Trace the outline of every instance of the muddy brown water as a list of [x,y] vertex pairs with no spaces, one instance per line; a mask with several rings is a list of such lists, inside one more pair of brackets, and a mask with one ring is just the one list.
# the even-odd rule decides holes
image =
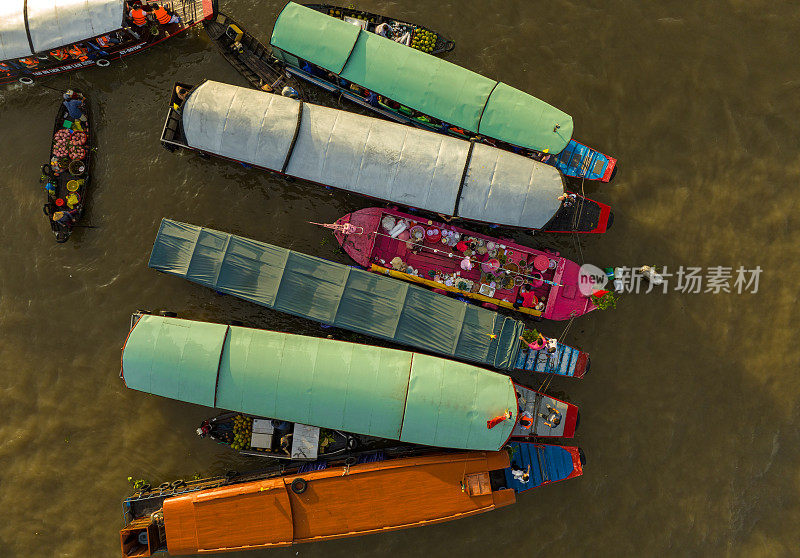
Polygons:
[[[364,1],[358,6],[430,25],[458,42],[449,60],[529,91],[574,115],[577,138],[620,158],[620,173],[612,185],[586,184],[586,194],[615,207],[616,223],[606,236],[524,238],[596,265],[739,266],[763,268],[758,294],[660,294],[624,296],[616,309],[577,319],[564,340],[592,353],[593,368],[584,381],[553,380],[550,391],[580,405],[583,419],[576,439],[589,458],[582,478],[523,494],[514,507],[438,526],[234,556],[466,556],[788,556],[800,553],[800,460],[797,313],[800,98],[800,11],[793,3],[743,2],[586,2]],[[130,313],[138,308],[175,310],[184,317],[215,321],[241,320],[247,325],[325,336],[317,325],[278,314],[147,269],[146,263],[158,223],[164,216],[221,229],[345,262],[330,236],[305,221],[331,221],[345,212],[371,205],[364,199],[266,175],[228,162],[165,152],[158,143],[171,84],[177,80],[196,83],[205,78],[246,85],[199,29],[108,68],[84,71],[43,82],[55,88],[78,87],[91,93],[99,147],[86,219],[95,229],[78,229],[67,245],[56,245],[42,214],[38,167],[47,159],[56,92],[39,87],[0,90],[0,172],[4,178],[0,218],[0,556],[116,557],[122,498],[130,492],[127,476],[158,481],[259,466],[194,435],[195,425],[212,411],[127,390],[117,376]],[[221,7],[266,40],[282,1],[228,0]],[[542,324],[546,334],[561,334],[565,324]],[[314,90],[313,101],[335,105],[336,101]]]

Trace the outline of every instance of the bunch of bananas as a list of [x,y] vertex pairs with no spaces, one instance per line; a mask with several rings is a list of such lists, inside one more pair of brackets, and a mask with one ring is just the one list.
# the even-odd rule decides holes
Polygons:
[[230,447],[235,450],[242,450],[249,449],[252,433],[253,419],[240,414],[234,418],[233,439]]
[[436,45],[437,37],[433,32],[421,28],[417,28],[414,33],[412,40],[411,47],[429,53],[433,51]]

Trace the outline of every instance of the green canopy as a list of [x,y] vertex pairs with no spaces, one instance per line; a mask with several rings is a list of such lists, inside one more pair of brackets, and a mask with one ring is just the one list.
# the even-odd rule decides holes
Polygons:
[[497,450],[507,441],[515,421],[505,421],[491,430],[486,427],[486,420],[509,409],[516,409],[516,396],[511,378],[473,366],[410,352],[276,332],[145,315],[136,322],[123,348],[122,367],[124,380],[129,388],[183,401],[300,423],[413,443],[473,450]]
[[475,73],[439,58],[360,29],[356,26],[289,1],[279,16],[273,29],[271,43],[279,57],[283,51],[338,74],[343,78],[428,115],[465,129],[520,146],[556,154],[563,150],[571,138],[573,125],[570,116],[545,102],[512,87]]
[[520,321],[433,292],[405,282],[254,240],[163,218],[150,258],[149,266],[160,271],[185,278],[223,293],[230,294],[269,308],[442,355],[504,369],[511,369],[515,363],[524,324]]

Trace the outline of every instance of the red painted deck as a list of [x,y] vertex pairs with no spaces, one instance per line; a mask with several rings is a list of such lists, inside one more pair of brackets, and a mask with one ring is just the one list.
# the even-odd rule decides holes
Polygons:
[[[401,272],[411,267],[420,277],[488,296],[494,299],[513,303],[517,301],[521,285],[527,285],[539,301],[544,303],[543,317],[554,320],[564,320],[587,313],[595,308],[589,297],[582,296],[578,288],[579,265],[562,257],[556,252],[542,251],[519,245],[508,240],[481,235],[452,225],[430,221],[387,208],[368,208],[345,215],[336,222],[340,225],[349,224],[356,227],[356,232],[346,235],[338,231],[334,233],[341,247],[360,265],[368,269],[372,263],[392,269],[392,260],[399,257],[403,264]],[[461,269],[461,263],[465,254],[437,239],[443,231],[455,231],[463,238],[497,245],[497,259],[505,259],[504,268],[510,268],[514,273],[495,276],[482,272],[481,263],[491,259],[488,253],[480,254],[476,252],[470,256],[473,266],[471,270]],[[405,220],[410,226],[395,238],[390,237],[382,225],[382,219],[388,215],[398,221]],[[546,256],[550,261],[550,267],[541,274],[543,279],[560,284],[556,287],[536,280],[532,265],[536,256]],[[435,243],[427,234],[422,242],[411,242],[408,230],[417,225],[434,232]]]

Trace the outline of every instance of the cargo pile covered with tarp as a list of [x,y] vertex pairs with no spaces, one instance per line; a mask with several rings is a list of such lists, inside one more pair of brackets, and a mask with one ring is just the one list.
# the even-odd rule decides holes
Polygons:
[[207,80],[191,91],[181,109],[179,117],[186,146],[296,177],[360,194],[434,212],[514,227],[543,229],[561,209],[560,197],[564,192],[563,176],[554,167],[501,149],[370,117],[302,102],[273,94]]
[[233,295],[263,306],[345,329],[463,360],[508,370],[514,366],[519,357],[520,339],[524,326],[522,322],[401,281],[355,268],[250,239],[164,218],[159,229],[148,265],[159,271],[185,278],[220,292]]
[[123,349],[122,374],[127,387],[173,399],[304,424],[418,444],[477,450],[498,450],[507,442],[516,421],[506,420],[489,430],[486,420],[518,405],[512,379],[474,366],[418,353],[284,333],[142,314],[130,332]]

